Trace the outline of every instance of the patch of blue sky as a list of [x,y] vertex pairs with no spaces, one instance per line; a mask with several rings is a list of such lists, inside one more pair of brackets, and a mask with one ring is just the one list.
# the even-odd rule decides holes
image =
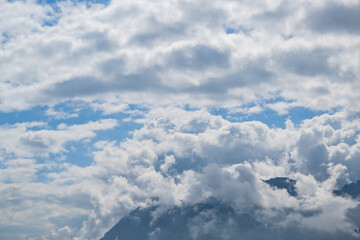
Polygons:
[[288,118],[293,122],[295,126],[299,126],[304,120],[313,118],[313,117],[327,113],[324,111],[315,111],[307,108],[301,107],[296,107],[289,109],[288,114],[281,115],[277,112],[269,108],[266,108],[262,111],[258,113],[229,113],[229,110],[221,108],[217,109],[213,109],[209,112],[214,115],[219,115],[228,120],[232,122],[258,121],[262,122],[272,128],[276,127],[277,128],[281,128],[285,129],[286,128],[285,124]]
[[6,167],[4,164],[4,161],[0,161],[0,170],[3,169],[7,168]]
[[94,110],[87,106],[77,106],[77,104],[69,103],[64,103],[66,104],[61,104],[57,105],[50,109],[53,110],[57,115],[57,113],[61,115],[65,114],[63,118],[59,116],[55,115],[48,115],[48,122],[53,125],[57,126],[60,124],[64,123],[67,125],[76,125],[85,124],[91,121],[94,122],[103,119],[109,118],[110,117],[105,117],[98,112],[92,111]]
[[55,172],[54,169],[50,169],[52,170],[46,168],[42,168],[42,169],[37,170],[36,175],[35,182],[40,182],[44,183],[49,182],[50,179],[49,179],[47,175],[50,173],[56,172],[60,172],[64,170],[63,169],[59,170],[61,169],[55,169]]
[[[92,152],[92,145],[96,139],[97,138],[93,139],[89,139],[89,141],[70,142],[65,145],[66,150],[68,151],[62,154],[62,155],[66,157],[63,161],[75,165],[82,167],[88,166],[92,164],[93,159]],[[61,162],[61,156],[59,156],[60,160]]]
[[229,34],[233,34],[237,32],[235,29],[231,28],[226,28],[226,33]]
[[189,111],[194,111],[198,110],[198,108],[194,108],[189,105],[190,104],[185,104],[184,106],[184,110]]
[[314,111],[307,108],[301,107],[296,107],[289,109],[289,110],[288,114],[285,114],[281,115],[277,112],[271,109],[267,108],[263,111],[261,113],[248,115],[247,116],[243,116],[244,118],[243,119],[247,121],[261,121],[261,122],[266,124],[270,127],[274,127],[281,128],[285,129],[286,127],[285,123],[287,119],[291,120],[295,126],[299,126],[304,120],[313,118],[313,117],[324,114],[326,112],[320,111]]
[[[43,26],[47,26],[49,27],[53,26],[57,24],[59,19],[60,19],[61,9],[58,5],[57,3],[63,2],[69,0],[37,0],[37,3],[41,5],[46,5],[51,6],[52,10],[47,13],[48,18],[44,20],[43,25]],[[110,0],[73,0],[70,2],[77,3],[85,3],[87,7],[89,7],[93,4],[101,4],[105,6],[109,5]]]
[[[92,4],[99,4],[108,5],[110,1],[111,0],[73,0],[70,2],[78,3],[76,2],[82,3],[86,3],[88,6]],[[58,2],[64,2],[69,0],[37,0],[37,3],[42,5],[47,4],[56,4]]]
[[38,106],[28,110],[23,111],[5,112],[1,112],[0,110],[0,125],[8,124],[11,125],[18,123],[29,122],[40,122],[45,121],[45,123],[48,119],[48,115],[47,117],[44,113],[46,109],[47,111],[47,107],[44,107]]
[[[65,155],[66,157],[66,161],[71,163],[82,167],[90,165],[92,162],[92,157],[91,153],[93,144],[99,141],[111,141],[122,142],[127,138],[131,137],[133,131],[140,128],[144,125],[131,121],[122,121],[127,118],[131,115],[122,112],[111,114],[104,116],[98,111],[94,111],[90,108],[82,108],[78,113],[78,117],[66,119],[53,120],[56,124],[65,123],[68,125],[81,124],[85,124],[92,120],[94,122],[103,119],[115,119],[118,121],[118,125],[114,129],[96,131],[96,136],[92,138],[78,142],[70,142],[65,146],[68,151]],[[67,112],[67,109],[62,108],[61,110]]]
[[288,40],[294,38],[294,35],[291,34],[287,36],[286,39]]
[[2,45],[6,44],[10,39],[9,35],[6,33],[2,33],[2,39],[0,43]]
[[250,32],[251,30],[251,29],[244,26],[239,26],[236,28],[230,27],[226,27],[226,26],[224,27],[226,34],[236,34],[241,32],[241,33],[245,34]]
[[[244,109],[254,107],[258,105],[264,108],[263,110],[257,113],[247,113],[243,112],[231,113],[229,109],[225,108],[217,107],[208,109],[211,115],[218,115],[232,122],[258,121],[259,121],[271,127],[282,128],[286,128],[286,124],[287,118],[291,120],[295,126],[299,126],[303,121],[307,119],[311,119],[315,117],[330,112],[324,111],[318,111],[312,110],[308,108],[302,107],[296,107],[290,108],[287,114],[281,114],[269,108],[264,107],[265,104],[280,102],[286,102],[290,103],[291,102],[279,97],[273,99],[261,102],[256,104],[252,103],[243,107]],[[188,105],[185,105],[184,109],[188,111],[194,111],[199,109],[192,108]],[[337,108],[332,111],[337,111]]]
[[131,137],[131,132],[141,127],[142,125],[134,123],[126,122],[124,124],[120,123],[118,127],[108,130],[97,131],[95,137],[76,142],[70,142],[65,145],[67,152],[62,154],[67,157],[65,161],[75,165],[83,167],[91,165],[93,160],[92,155],[92,151],[94,151],[93,144],[99,141],[110,141],[108,142],[114,141],[118,143],[118,144],[126,139]]
[[120,123],[119,121],[119,126],[114,128],[114,129],[103,131],[99,131],[96,136],[97,140],[119,141],[121,141],[132,136],[132,132],[135,130],[139,129],[144,125],[135,122],[127,121],[121,121]]
[[58,22],[60,18],[58,15],[58,11],[60,11],[58,7],[54,6],[53,7],[54,13],[50,13],[49,11],[48,15],[47,13],[48,19],[44,20],[43,24],[42,25],[43,27],[47,26],[48,27],[54,26],[59,23]]
[[108,130],[97,131],[95,137],[86,139],[82,141],[76,142],[70,142],[65,145],[67,152],[63,153],[66,158],[64,161],[77,166],[84,167],[89,166],[93,163],[93,159],[92,152],[97,150],[93,148],[93,144],[99,141],[109,141],[107,142],[115,141],[118,145],[119,143],[126,140],[126,138],[130,138],[132,134],[131,134],[135,129],[139,129],[143,125],[137,123],[129,122],[119,122],[119,126],[112,129]]

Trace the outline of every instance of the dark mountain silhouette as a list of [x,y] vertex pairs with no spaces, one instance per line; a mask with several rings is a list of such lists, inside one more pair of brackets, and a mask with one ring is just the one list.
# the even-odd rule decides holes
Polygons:
[[296,186],[295,188],[296,180],[291,179],[284,177],[275,177],[277,178],[272,178],[267,180],[263,180],[263,181],[271,186],[271,187],[281,189],[286,189],[289,194],[290,195],[296,197],[297,195]]
[[151,207],[143,209],[139,208],[133,211],[129,214],[121,219],[111,230],[107,232],[101,240],[134,240],[157,239],[170,239],[174,240],[193,239],[202,239],[206,240],[217,239],[221,239],[225,236],[230,239],[238,239],[239,236],[244,236],[250,230],[262,226],[255,219],[246,214],[239,214],[232,208],[221,203],[212,198],[205,202],[181,207],[175,207],[167,211],[155,220],[152,215],[158,207]]
[[356,197],[357,199],[360,195],[360,181],[359,179],[356,183],[352,183],[344,185],[342,189],[338,190],[334,190],[333,193],[337,196],[350,196],[355,199]]

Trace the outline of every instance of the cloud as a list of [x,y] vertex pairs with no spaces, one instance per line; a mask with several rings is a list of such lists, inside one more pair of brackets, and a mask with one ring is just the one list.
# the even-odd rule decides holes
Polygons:
[[[352,200],[331,195],[331,191],[359,178],[360,166],[360,126],[358,122],[360,82],[359,51],[358,2],[332,0],[327,3],[300,1],[221,1],[179,1],[148,3],[142,1],[120,2],[112,1],[106,5],[81,2],[57,2],[51,5],[41,5],[33,1],[0,1],[0,64],[4,67],[0,69],[0,111],[14,114],[40,106],[49,107],[46,113],[49,122],[37,122],[32,119],[24,119],[14,124],[5,119],[0,127],[0,191],[1,225],[9,229],[2,237],[59,239],[96,239],[123,216],[134,208],[161,205],[153,217],[161,215],[166,209],[215,197],[239,211],[244,211],[254,205],[262,210],[254,212],[257,218],[277,230],[295,224],[311,232],[336,234],[352,227],[347,211],[357,204]],[[310,110],[320,110],[326,113],[296,124],[287,120],[284,128],[269,127],[254,115],[270,109],[284,115],[289,114],[294,107]],[[118,119],[83,120],[82,106],[90,107],[104,115],[126,113],[132,116],[125,121],[143,124],[124,139],[118,138],[117,132],[97,139],[97,131],[115,130],[119,125]],[[284,176],[297,180],[298,198],[291,197],[285,190],[271,188],[260,180]],[[86,167],[66,159],[71,147],[84,142],[92,160]],[[74,113],[58,107],[65,102],[79,102],[83,104]],[[230,121],[219,115],[213,115],[216,111],[228,113],[240,122]],[[242,121],[238,113],[255,116],[254,121]],[[18,225],[21,233],[11,230]]]
[[2,33],[0,36],[0,41],[1,43],[9,41],[9,39],[14,38],[20,35],[25,34],[30,34],[34,32],[37,32],[42,29],[44,21],[52,19],[50,18],[52,17],[48,15],[52,13],[52,9],[46,6],[42,6],[37,4],[33,1],[11,2],[3,0],[1,2],[2,7],[1,12],[1,19],[0,32]]
[[348,3],[348,4],[334,2],[327,5],[319,7],[309,12],[310,13],[306,16],[308,24],[312,30],[322,34],[327,32],[334,33],[360,34],[360,27],[356,24],[353,23],[360,21],[360,17],[359,10],[360,5]]
[[[0,225],[9,227],[1,235],[2,237],[8,235],[10,239],[17,239],[23,237],[38,239],[47,235],[55,228],[64,226],[66,222],[70,223],[75,220],[84,220],[88,216],[90,204],[89,200],[81,189],[81,186],[64,186],[57,184],[47,183],[38,183],[30,181],[24,181],[19,183],[9,183],[3,184],[0,190],[3,197],[0,202],[1,212]],[[16,231],[10,230],[14,228],[18,229]]]
[[37,178],[37,177],[36,173],[40,170],[44,168],[51,167],[46,164],[38,164],[32,159],[12,159],[11,161],[7,162],[4,163],[5,167],[4,169],[0,169],[1,175],[1,181],[4,182],[28,182],[33,180]]
[[162,170],[165,174],[168,170],[176,161],[173,155],[169,155],[171,156],[166,156],[164,162],[160,167],[161,171]]
[[46,157],[50,155],[67,151],[64,145],[69,142],[79,141],[87,138],[91,138],[95,136],[95,131],[111,129],[117,125],[117,121],[113,119],[105,119],[95,122],[91,122],[84,124],[67,126],[66,124],[62,124],[58,125],[58,129],[53,130],[45,129],[34,130],[30,128],[36,127],[45,128],[44,123],[18,123],[14,125],[3,125],[0,129],[0,147],[6,154],[24,157],[31,157],[35,156]]
[[[30,158],[5,159],[1,161],[3,186],[0,190],[4,197],[1,203],[3,215],[2,224],[28,226],[32,229],[38,228],[38,234],[50,233],[53,240],[66,233],[69,238],[90,239],[97,239],[123,216],[137,207],[160,206],[154,214],[155,218],[174,206],[199,203],[211,197],[231,206],[237,211],[244,212],[255,207],[255,216],[257,220],[275,229],[296,225],[305,231],[315,231],[333,235],[351,228],[351,220],[347,216],[348,211],[357,205],[353,200],[332,195],[332,191],[342,186],[341,184],[358,179],[357,162],[360,129],[357,119],[343,113],[325,114],[311,119],[296,127],[288,120],[285,129],[270,127],[258,121],[240,122],[231,122],[219,116],[212,115],[205,109],[189,111],[179,108],[168,107],[153,109],[146,113],[141,120],[143,127],[134,131],[131,137],[120,142],[102,140],[95,143],[92,151],[93,163],[87,166],[79,166],[65,162],[49,162],[41,163]],[[112,129],[118,123],[112,119],[78,125],[59,125],[57,130],[36,130],[31,128],[44,126],[44,123],[27,123],[3,127],[11,137],[11,131],[19,132],[19,136],[36,133],[41,135],[43,139],[52,139],[54,146],[46,145],[47,141],[43,141],[48,153],[57,153],[67,141],[75,141],[94,136],[94,131]],[[296,180],[297,197],[290,196],[286,190],[273,189],[261,180],[279,176],[286,176]],[[21,156],[44,156],[39,153],[25,148],[20,141],[8,141],[16,146],[20,146],[25,150],[12,153]],[[32,236],[36,239],[38,235],[24,230],[28,236]],[[45,183],[38,182],[39,176],[47,179]],[[7,218],[16,209],[17,213],[11,219]],[[35,217],[39,220],[37,224],[29,222]],[[72,223],[70,219],[82,219]],[[48,220],[49,225],[40,225]],[[6,151],[10,152],[11,148],[7,146]]]
[[[0,61],[8,67],[2,71],[1,87],[7,91],[2,92],[0,108],[4,111],[27,109],[37,105],[55,104],[70,100],[81,100],[89,102],[104,102],[109,96],[120,97],[125,104],[158,104],[165,98],[165,104],[189,104],[202,107],[208,105],[238,107],[257,101],[281,97],[284,101],[295,100],[298,106],[319,110],[329,110],[337,107],[350,108],[351,102],[358,101],[356,93],[359,86],[353,79],[358,78],[359,72],[355,61],[342,61],[343,58],[356,59],[357,40],[356,21],[357,3],[350,4],[331,2],[327,6],[316,3],[306,4],[300,1],[285,4],[281,1],[263,4],[257,1],[250,3],[226,1],[222,4],[207,3],[205,8],[202,0],[191,3],[176,1],[170,3],[160,2],[150,6],[138,1],[122,4],[111,2],[107,5],[57,2],[57,13],[49,5],[41,6],[26,2],[5,2],[7,7],[21,9],[34,15],[21,14],[31,19],[32,26],[28,32],[14,32],[9,40],[2,43]],[[19,22],[20,13],[9,16],[9,21]],[[251,29],[225,34],[228,27],[235,29]],[[43,23],[55,17],[57,22],[49,26]],[[328,24],[330,18],[335,24]],[[342,34],[341,29],[350,34]],[[344,91],[338,91],[340,85]],[[197,100],[200,93],[201,101]]]
[[46,111],[46,115],[47,115],[56,119],[64,119],[77,117],[79,116],[78,113],[74,113],[70,114],[63,111],[57,111],[51,108]]
[[[251,206],[258,206],[265,210],[258,212],[259,221],[285,227],[295,223],[306,229],[328,232],[341,231],[352,227],[346,215],[348,210],[356,206],[352,200],[332,196],[332,190],[337,188],[343,182],[358,178],[358,174],[348,170],[354,167],[347,161],[333,162],[327,149],[342,143],[332,141],[347,130],[350,125],[356,139],[360,131],[353,128],[354,123],[343,115],[322,115],[306,122],[297,129],[288,124],[288,129],[270,128],[257,122],[230,123],[218,116],[209,115],[206,111],[163,110],[157,109],[150,112],[144,121],[144,127],[134,132],[133,138],[119,144],[112,142],[99,142],[95,154],[96,165],[90,168],[80,169],[78,175],[96,179],[91,181],[99,183],[92,185],[92,200],[97,203],[92,215],[79,234],[79,238],[88,238],[102,233],[116,222],[123,215],[138,206],[160,205],[159,214],[169,207],[183,203],[195,203],[203,201],[209,197],[214,197],[225,203],[229,204],[239,211],[244,211]],[[274,190],[260,180],[277,176],[288,176],[297,180],[296,187],[299,195],[296,199],[283,190]],[[165,172],[165,165],[170,159],[169,154],[177,161],[171,161]],[[293,209],[293,213],[285,215],[283,211],[288,208]],[[62,173],[58,177],[72,176],[70,167],[69,173]],[[331,210],[335,205],[339,211],[336,215]],[[334,125],[338,120],[344,127]],[[317,210],[318,214],[304,214]],[[339,227],[333,229],[334,224]]]
[[[301,75],[310,76],[315,76],[321,74],[327,74],[332,75],[332,71],[333,71],[330,67],[328,63],[328,59],[332,54],[331,50],[314,49],[314,50],[309,51],[305,50],[300,50],[296,52],[292,51],[288,53],[283,53],[280,57],[279,62],[283,68],[298,75],[303,76]],[[326,92],[322,93],[325,94]]]

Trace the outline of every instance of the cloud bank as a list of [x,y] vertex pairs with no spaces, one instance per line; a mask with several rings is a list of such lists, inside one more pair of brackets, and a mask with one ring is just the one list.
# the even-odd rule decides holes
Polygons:
[[301,106],[316,110],[327,110],[341,108],[357,111],[359,83],[359,26],[358,1],[330,1],[319,3],[296,1],[289,3],[283,1],[259,2],[234,1],[210,2],[195,1],[147,2],[142,1],[120,2],[112,1],[108,5],[71,2],[58,2],[54,5],[39,5],[32,1],[20,1],[10,2],[2,0],[1,16],[7,20],[0,27],[2,33],[0,61],[7,67],[2,69],[1,82],[0,110],[7,111],[28,109],[36,105],[55,104],[71,99],[79,99],[87,101],[104,101],[111,96],[118,96],[123,103],[132,103],[157,105],[161,102],[169,104],[188,104],[199,107],[211,105],[231,108],[254,102],[281,99],[287,107]]

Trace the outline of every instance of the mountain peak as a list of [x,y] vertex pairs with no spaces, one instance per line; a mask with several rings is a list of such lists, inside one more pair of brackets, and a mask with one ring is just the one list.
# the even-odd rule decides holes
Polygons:
[[266,183],[269,184],[272,188],[279,189],[286,189],[289,195],[292,196],[296,197],[297,195],[296,186],[295,188],[296,180],[291,179],[286,177],[275,177],[277,178],[273,178],[266,180],[262,180]]
[[334,190],[333,193],[337,196],[350,196],[355,199],[356,198],[360,196],[360,181],[359,179],[356,183],[352,183],[344,185],[342,189],[338,190]]

